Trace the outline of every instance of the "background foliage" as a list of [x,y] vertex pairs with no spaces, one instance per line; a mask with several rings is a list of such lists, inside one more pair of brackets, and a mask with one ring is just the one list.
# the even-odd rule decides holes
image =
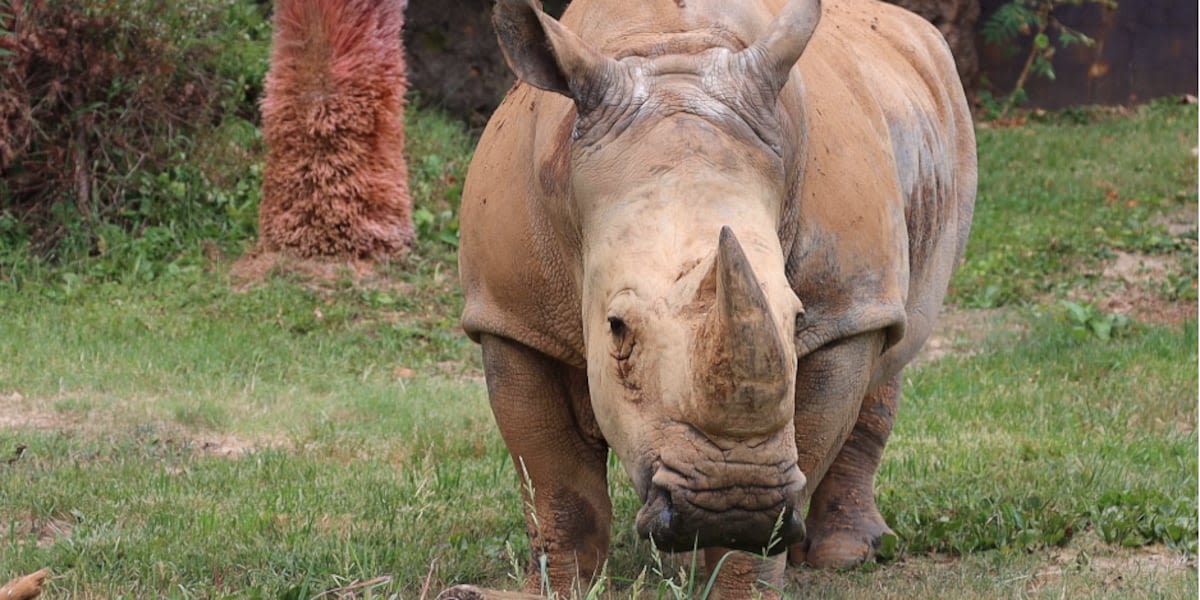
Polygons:
[[984,22],[980,32],[985,42],[1003,47],[1005,52],[1015,55],[1022,36],[1031,36],[1029,48],[1012,89],[998,98],[986,89],[979,93],[980,102],[987,118],[1004,118],[1013,107],[1023,104],[1026,99],[1025,83],[1030,75],[1043,77],[1052,81],[1056,78],[1053,62],[1057,47],[1066,48],[1074,44],[1092,47],[1096,41],[1084,33],[1065,24],[1055,14],[1056,9],[1066,6],[1097,5],[1114,12],[1118,6],[1116,0],[1013,0],[1002,5]]
[[128,253],[149,262],[164,262],[202,238],[229,243],[253,233],[259,184],[258,157],[261,153],[256,102],[267,66],[270,29],[263,4],[241,0],[0,0],[0,272],[28,267],[26,263],[59,264],[90,256]]

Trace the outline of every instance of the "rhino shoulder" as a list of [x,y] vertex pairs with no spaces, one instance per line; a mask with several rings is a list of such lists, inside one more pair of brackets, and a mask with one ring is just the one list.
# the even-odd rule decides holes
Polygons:
[[584,366],[582,331],[579,313],[579,276],[577,235],[559,212],[565,205],[565,171],[559,171],[563,155],[558,138],[570,133],[560,131],[566,110],[559,98],[518,83],[495,113],[479,142],[464,187],[460,216],[459,272],[465,300],[461,326],[474,341],[487,334],[508,338],[573,366]]

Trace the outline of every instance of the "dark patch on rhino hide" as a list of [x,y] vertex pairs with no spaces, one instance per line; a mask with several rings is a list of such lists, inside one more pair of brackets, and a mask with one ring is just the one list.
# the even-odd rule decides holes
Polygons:
[[[785,274],[794,291],[804,304],[805,318],[797,322],[795,337],[798,351],[812,351],[824,344],[845,336],[865,332],[859,328],[864,308],[881,306],[879,294],[885,292],[880,283],[881,274],[868,271],[856,272],[842,268],[836,258],[837,236],[831,233],[810,228],[801,233],[785,265]],[[904,333],[904,321],[887,326],[885,349],[898,341]]]
[[551,499],[551,509],[554,521],[553,528],[555,532],[568,535],[567,539],[562,540],[563,548],[576,553],[593,550],[602,544],[599,522],[595,509],[589,502],[576,492],[563,489]]
[[554,198],[565,197],[568,191],[570,167],[572,136],[576,120],[576,110],[573,106],[566,114],[555,130],[553,148],[548,159],[541,164],[539,170],[540,183],[544,192],[550,197]]
[[838,314],[846,312],[852,301],[852,295],[845,281],[846,276],[831,254],[836,247],[836,236],[811,229],[797,233],[793,251],[786,259],[785,275],[794,291],[804,304],[809,321],[815,320],[822,312]]

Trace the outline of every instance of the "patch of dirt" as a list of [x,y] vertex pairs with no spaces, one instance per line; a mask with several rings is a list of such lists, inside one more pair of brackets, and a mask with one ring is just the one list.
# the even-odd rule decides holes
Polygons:
[[[29,430],[97,434],[114,431],[114,424],[111,419],[83,417],[71,412],[48,411],[37,406],[17,391],[0,391],[0,429]],[[166,443],[186,446],[200,455],[237,458],[257,449],[283,447],[284,441],[272,438],[250,439],[227,433],[199,432],[189,431],[173,424],[154,424],[157,438]],[[0,460],[18,461],[25,447],[20,445],[15,456],[8,454],[12,449],[0,448]],[[36,404],[51,404],[42,400]]]
[[12,531],[16,538],[36,537],[36,546],[43,549],[51,546],[60,540],[69,538],[74,529],[75,519],[68,515],[42,520],[30,514],[10,523],[0,523],[3,531]]
[[50,412],[38,410],[30,405],[19,391],[0,391],[0,428],[20,429],[24,428],[42,430],[65,430],[78,426],[78,422],[66,413]]
[[250,452],[268,447],[277,447],[282,443],[274,441],[265,444],[261,441],[251,440],[228,434],[221,434],[217,435],[200,435],[192,441],[192,446],[199,454],[230,458],[237,458]]
[[366,260],[325,258],[321,259],[311,259],[297,258],[283,253],[265,250],[255,247],[235,263],[229,271],[237,289],[243,290],[265,282],[268,277],[274,274],[284,273],[298,277],[301,281],[319,286],[329,286],[348,279],[356,283],[375,278],[377,268],[384,264]]
[[912,364],[917,365],[928,364],[949,356],[970,356],[976,354],[986,341],[994,335],[1006,333],[1017,334],[1027,327],[1013,316],[1012,311],[1004,309],[964,309],[951,306],[945,306],[936,323],[932,334]]
[[1102,546],[1093,549],[1094,554],[1079,548],[1059,548],[1051,555],[1049,563],[1040,568],[1029,580],[1026,586],[1027,593],[1033,594],[1048,586],[1059,587],[1065,574],[1084,572],[1089,572],[1102,578],[1106,587],[1110,589],[1120,584],[1125,578],[1140,576],[1160,577],[1173,571],[1196,570],[1197,566],[1196,560],[1161,545],[1154,545],[1113,553]]
[[[1095,303],[1098,308],[1106,312],[1125,315],[1138,322],[1163,325],[1179,324],[1197,318],[1197,305],[1195,301],[1177,300],[1166,297],[1172,290],[1173,282],[1184,276],[1183,267],[1177,257],[1166,255],[1150,255],[1117,251],[1116,256],[1105,265],[1102,274],[1105,284],[1089,299],[1085,293],[1084,298]],[[1190,286],[1195,290],[1196,280],[1193,275]]]
[[1185,206],[1171,213],[1161,215],[1151,221],[1153,224],[1163,226],[1168,234],[1174,237],[1178,237],[1198,230],[1198,222],[1200,222],[1200,213],[1197,212],[1195,206]]
[[850,576],[845,572],[799,567],[788,568],[789,588],[804,591],[812,597],[879,598],[999,598],[1118,597],[1167,597],[1189,577],[1194,577],[1196,560],[1161,545],[1134,549],[1124,549],[1089,540],[1081,544],[1073,543],[1069,548],[1045,550],[1013,556],[991,551],[959,556],[936,554],[906,555],[895,561],[863,566]]
[[[1197,281],[1196,274],[1190,271],[1188,256],[1178,254],[1148,254],[1116,251],[1115,256],[1102,267],[1100,283],[1090,289],[1080,289],[1069,295],[1069,299],[1089,301],[1105,312],[1125,315],[1137,322],[1160,325],[1175,325],[1197,318],[1197,301],[1173,297],[1188,293],[1195,294]],[[1180,284],[1191,289],[1179,289]]]
[[1171,251],[1155,254],[1115,250],[1112,257],[1097,270],[1090,273],[1096,279],[1095,283],[1072,290],[1067,296],[1068,300],[1088,302],[1105,312],[1125,315],[1136,322],[1158,325],[1177,325],[1197,318],[1197,302],[1186,298],[1196,296],[1198,274],[1196,270],[1197,243],[1194,234],[1198,227],[1198,215],[1195,205],[1188,205],[1155,217],[1152,224],[1162,227],[1168,235],[1188,246]]
[[1140,284],[1164,278],[1172,269],[1174,261],[1165,256],[1147,255],[1116,251],[1116,257],[1109,262],[1103,269],[1103,276],[1107,279],[1120,280],[1127,283]]
[[69,521],[64,519],[52,519],[41,524],[38,530],[37,546],[40,548],[46,548],[51,546],[59,540],[69,538],[73,530],[73,521]]

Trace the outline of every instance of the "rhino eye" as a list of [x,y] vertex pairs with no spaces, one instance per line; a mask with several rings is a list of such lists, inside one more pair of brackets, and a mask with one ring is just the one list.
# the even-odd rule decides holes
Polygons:
[[624,320],[616,316],[612,317],[608,317],[608,322],[610,329],[612,335],[617,338],[622,338],[627,334],[628,328]]
[[[624,320],[618,317],[609,317],[608,320],[610,330],[612,337],[613,348],[612,357],[621,363],[625,363],[632,356],[634,347],[636,343],[631,329]],[[622,376],[627,375],[627,365],[622,365]]]

